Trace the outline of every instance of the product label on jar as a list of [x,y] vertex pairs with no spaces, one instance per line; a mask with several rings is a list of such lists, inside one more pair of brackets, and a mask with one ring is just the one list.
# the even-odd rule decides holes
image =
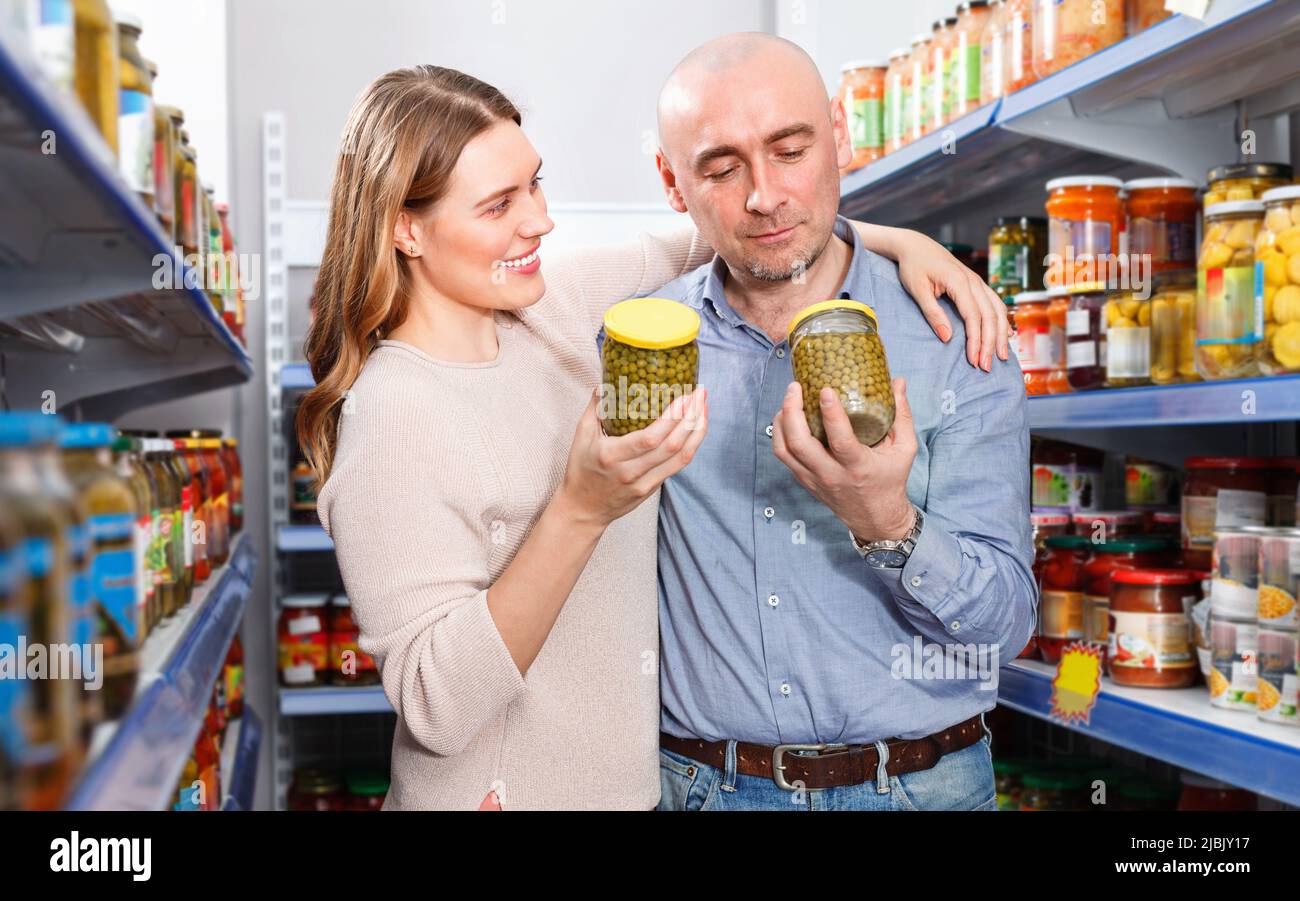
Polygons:
[[301,685],[315,681],[317,672],[324,672],[328,666],[328,643],[324,633],[317,634],[295,640],[280,640],[279,645],[279,666],[284,682],[288,685]]
[[1047,327],[1027,328],[1018,332],[1016,342],[1017,357],[1023,372],[1049,371],[1059,366],[1059,356],[1056,352],[1056,346]]
[[1025,290],[1028,286],[1028,262],[1029,246],[1024,244],[997,244],[989,246],[988,283],[994,287],[1012,287]]
[[1254,623],[1214,621],[1212,625],[1212,669],[1208,680],[1212,702],[1216,706],[1232,709],[1255,710],[1258,679],[1257,654],[1259,629]]
[[1132,328],[1113,328],[1108,331],[1108,342],[1106,360],[1108,379],[1148,379],[1151,371],[1150,360],[1151,351],[1150,328],[1141,326]]
[[1043,637],[1055,639],[1079,639],[1084,637],[1084,594],[1080,592],[1045,590],[1041,592],[1040,606]]
[[[91,533],[100,548],[94,558],[92,568],[92,582],[94,594],[103,612],[111,619],[127,642],[133,646],[140,638],[137,614],[139,607],[138,580],[135,568],[134,537],[134,523],[131,514],[93,516],[90,522]],[[119,547],[126,542],[132,542],[131,547]],[[120,545],[114,549],[103,545]]]
[[[26,751],[26,729],[29,723],[31,697],[29,691],[30,681],[25,679],[0,678],[0,748],[9,760],[21,759]],[[17,648],[21,639],[36,640],[30,633],[30,623],[15,610],[0,611],[0,647]]]
[[1098,361],[1097,344],[1089,340],[1072,342],[1067,345],[1067,369],[1089,368],[1096,366]]
[[1255,288],[1255,273],[1253,267],[1232,267],[1234,268],[1201,270],[1198,276],[1198,289],[1205,302],[1197,304],[1197,346],[1248,344],[1259,343],[1263,334],[1263,314],[1262,295],[1257,303]]
[[1297,675],[1293,673],[1281,673],[1268,678],[1261,674],[1257,684],[1257,708],[1259,717],[1263,720],[1291,725],[1300,724],[1300,715],[1297,704]]
[[1066,337],[1091,336],[1091,320],[1090,311],[1086,309],[1068,310],[1066,317]]
[[1170,470],[1160,466],[1133,463],[1126,466],[1126,478],[1125,485],[1126,503],[1131,506],[1161,506],[1169,503],[1171,494],[1176,482],[1171,476]]
[[1259,600],[1258,588],[1230,579],[1216,578],[1212,579],[1212,608],[1215,614],[1228,617],[1253,617],[1257,615]]
[[[1066,257],[1068,248],[1073,248],[1073,255],[1079,268],[1091,268],[1095,263],[1097,255],[1112,253],[1113,230],[1111,223],[1093,220],[1070,220],[1051,216],[1049,220],[1049,246],[1053,254],[1059,255],[1062,259]],[[1092,257],[1091,261],[1079,260],[1083,256]],[[1064,284],[1070,284],[1073,280],[1068,275]]]
[[175,517],[171,512],[155,509],[152,515],[153,531],[149,559],[155,586],[171,584],[177,579],[173,566],[174,560],[174,544],[172,533]]
[[290,635],[299,636],[322,633],[323,629],[320,617],[315,615],[307,615],[288,620],[287,629]]
[[1187,617],[1182,614],[1158,614],[1127,612],[1113,612],[1114,625],[1109,640],[1109,657],[1111,666],[1158,670],[1191,668],[1194,664]]
[[31,37],[35,58],[47,77],[63,90],[69,91],[73,90],[75,69],[75,20],[72,0],[38,0],[38,16]]
[[76,645],[88,644],[93,641],[95,624],[94,618],[91,574],[89,565],[90,549],[90,532],[88,524],[75,524],[67,531],[71,556],[68,584],[69,610],[69,641]]
[[964,67],[958,59],[956,72],[959,76],[953,80],[958,84],[958,91],[964,90],[964,97],[968,104],[978,103],[980,98],[982,63],[981,45],[977,42],[965,48],[965,56]]
[[1128,252],[1140,255],[1149,255],[1156,264],[1179,262],[1195,264],[1194,223],[1139,217],[1134,217],[1129,221],[1128,242]]
[[865,148],[878,149],[883,147],[883,108],[881,100],[877,98],[869,99],[852,99],[848,106],[849,129],[854,150]]
[[53,567],[54,559],[52,543],[45,539],[27,539],[22,546],[22,555],[29,578],[34,579],[42,579],[48,576]]
[[1260,629],[1258,637],[1257,667],[1258,671],[1257,694],[1258,713],[1261,718],[1272,721],[1295,724],[1297,720],[1296,674],[1297,638],[1296,632]]
[[120,104],[119,129],[119,154],[121,172],[129,187],[139,193],[152,194],[155,188],[154,155],[154,126],[155,122],[152,98],[143,92],[123,89],[119,92]]
[[1267,507],[1267,498],[1264,493],[1233,490],[1221,490],[1216,497],[1184,496],[1182,503],[1182,527],[1185,548],[1210,549],[1214,543],[1214,533],[1216,529],[1264,525]]
[[0,547],[0,599],[6,598],[18,587],[20,576],[25,576],[25,573],[20,573],[17,557],[15,553],[11,553]]
[[1037,508],[1054,508],[1067,510],[1072,513],[1093,511],[1099,509],[1101,488],[1101,473],[1099,469],[1041,464],[1033,464],[1032,507]]
[[1109,631],[1109,600],[1108,596],[1086,595],[1085,599],[1084,640],[1088,642],[1103,645],[1107,644]]
[[138,602],[142,605],[147,605],[147,599],[153,589],[153,574],[150,566],[149,551],[152,540],[152,529],[153,523],[151,515],[147,512],[135,521],[133,528],[133,551],[135,558],[135,570],[137,578],[137,592]]

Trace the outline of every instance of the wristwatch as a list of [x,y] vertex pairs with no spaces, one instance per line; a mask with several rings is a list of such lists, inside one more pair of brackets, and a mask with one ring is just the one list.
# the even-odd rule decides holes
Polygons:
[[924,513],[914,505],[915,519],[913,527],[906,537],[900,541],[882,540],[863,542],[850,532],[855,549],[870,566],[877,569],[901,569],[905,566],[921,535],[924,519]]

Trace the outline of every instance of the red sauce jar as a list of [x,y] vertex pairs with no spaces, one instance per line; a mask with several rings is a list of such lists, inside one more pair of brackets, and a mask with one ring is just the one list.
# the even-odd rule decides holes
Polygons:
[[1186,460],[1182,505],[1182,544],[1186,566],[1198,569],[1210,569],[1216,529],[1265,526],[1274,464],[1269,459],[1244,457],[1194,457]]
[[281,601],[283,609],[278,624],[279,671],[281,684],[291,688],[319,687],[327,684],[329,672],[329,644],[325,598],[317,596],[287,597]]
[[1113,575],[1120,570],[1144,569],[1164,566],[1168,561],[1168,542],[1160,538],[1147,536],[1127,538],[1092,544],[1092,554],[1085,565],[1086,579],[1084,602],[1084,640],[1099,647],[1103,653],[1103,666],[1107,663],[1106,652],[1109,642],[1109,608]]
[[342,812],[349,808],[348,797],[345,793],[343,781],[337,775],[324,770],[310,769],[300,769],[295,772],[293,782],[288,792],[287,803],[289,811],[302,812]]
[[349,599],[345,596],[334,596],[329,611],[329,657],[330,679],[337,686],[366,686],[379,684],[380,678],[375,660],[369,655],[362,652],[358,646],[360,631],[353,618]]
[[348,795],[348,809],[355,811],[381,811],[390,785],[390,779],[382,773],[348,773],[346,780]]
[[1202,598],[1200,574],[1184,570],[1133,569],[1116,571],[1111,578],[1109,613],[1108,657],[1111,678],[1118,685],[1145,688],[1187,688],[1194,683],[1197,664],[1190,615],[1191,607]]
[[1121,537],[1133,536],[1141,534],[1143,522],[1142,513],[1134,511],[1098,511],[1094,512],[1075,513],[1072,517],[1072,533],[1102,542]]
[[1091,552],[1091,543],[1084,537],[1067,535],[1049,538],[1046,542],[1047,555],[1041,566],[1038,647],[1043,660],[1051,665],[1059,662],[1064,648],[1071,643],[1083,639],[1084,595],[1087,582],[1086,564]]

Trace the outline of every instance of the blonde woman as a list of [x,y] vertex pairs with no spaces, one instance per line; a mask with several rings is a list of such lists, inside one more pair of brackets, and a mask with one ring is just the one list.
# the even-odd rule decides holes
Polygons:
[[[712,258],[692,233],[642,238],[638,245],[579,253],[542,271],[541,240],[553,229],[540,183],[541,161],[522,130],[519,111],[493,87],[460,72],[428,66],[390,72],[368,87],[351,113],[337,166],[329,228],[307,353],[318,386],[303,398],[298,423],[299,441],[322,483],[319,504],[362,635],[361,646],[379,662],[385,691],[398,716],[386,809],[566,808],[653,809],[659,799],[656,554],[657,497],[661,483],[688,464],[709,430],[707,388],[682,398],[649,430],[620,439],[603,436],[597,413],[599,366],[595,336],[610,304],[652,290]],[[946,320],[934,298],[947,289],[977,337],[969,352],[973,362],[1000,340],[985,286],[927,238],[863,225],[865,243],[903,264],[905,276],[946,341]]]

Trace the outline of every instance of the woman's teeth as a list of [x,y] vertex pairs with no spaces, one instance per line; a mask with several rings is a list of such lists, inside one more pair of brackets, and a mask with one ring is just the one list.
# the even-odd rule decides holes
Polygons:
[[538,250],[534,252],[525,257],[519,259],[508,261],[499,261],[497,265],[501,268],[514,269],[526,267],[530,265],[538,259]]

